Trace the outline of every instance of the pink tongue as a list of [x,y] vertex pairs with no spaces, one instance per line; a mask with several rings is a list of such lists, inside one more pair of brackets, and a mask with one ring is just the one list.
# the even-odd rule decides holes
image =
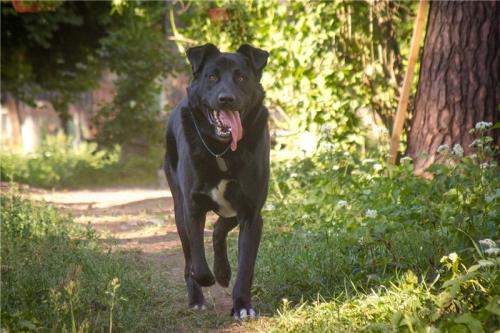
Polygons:
[[221,111],[221,120],[224,125],[232,127],[231,128],[232,139],[231,146],[231,150],[236,152],[237,146],[237,142],[241,139],[243,135],[243,131],[240,118],[239,112],[235,111],[236,112],[226,111]]

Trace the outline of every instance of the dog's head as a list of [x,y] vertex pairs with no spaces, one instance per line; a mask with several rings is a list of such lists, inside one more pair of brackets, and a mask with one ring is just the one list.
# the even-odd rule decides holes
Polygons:
[[264,94],[260,84],[263,69],[267,63],[268,55],[266,51],[244,44],[234,53],[220,52],[218,48],[210,43],[205,45],[191,48],[187,50],[187,55],[192,67],[193,79],[188,90],[189,100],[196,108],[202,112],[210,128],[208,135],[220,141],[227,142],[231,141],[231,149],[235,151],[239,140],[243,137],[243,124],[252,112],[258,112],[257,108],[262,102]]

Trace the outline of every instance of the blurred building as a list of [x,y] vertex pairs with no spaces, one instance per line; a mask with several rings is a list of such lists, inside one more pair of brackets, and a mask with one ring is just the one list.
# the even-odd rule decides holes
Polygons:
[[[35,100],[34,105],[30,105],[14,98],[11,94],[2,92],[0,115],[0,145],[11,148],[27,153],[33,152],[42,141],[45,136],[63,131],[63,126],[56,111],[47,98],[41,96]],[[116,92],[115,86],[113,82],[115,78],[112,73],[106,73],[101,80],[97,89],[80,94],[78,100],[71,104],[69,108],[70,120],[67,126],[68,135],[73,138],[73,142],[77,145],[82,141],[94,139],[97,133],[92,123],[92,119],[100,108],[105,104],[111,103]],[[189,77],[183,73],[175,77],[168,75],[163,84],[163,90],[159,100],[165,118],[170,111],[186,94],[186,89],[189,83]]]
[[[2,146],[12,148],[27,153],[33,152],[46,135],[56,134],[63,130],[63,125],[56,111],[50,102],[42,95],[35,99],[34,105],[30,105],[15,98],[10,94],[2,92],[0,115],[0,142]],[[90,140],[94,138],[96,133],[92,125],[92,118],[103,104],[111,102],[115,93],[112,74],[105,74],[99,84],[99,88],[92,91],[82,93],[77,100],[69,106],[70,121],[67,125],[67,134],[73,138],[73,142],[77,145],[83,140]]]

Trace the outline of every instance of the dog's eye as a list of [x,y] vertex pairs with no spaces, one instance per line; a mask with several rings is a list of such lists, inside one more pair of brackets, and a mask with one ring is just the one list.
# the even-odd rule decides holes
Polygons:
[[217,81],[218,77],[214,74],[211,74],[208,76],[208,80],[213,81]]

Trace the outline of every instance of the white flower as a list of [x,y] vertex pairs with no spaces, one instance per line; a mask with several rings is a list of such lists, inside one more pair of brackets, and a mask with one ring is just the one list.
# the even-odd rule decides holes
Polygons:
[[476,139],[468,146],[471,147],[482,147],[483,145],[483,144],[482,140],[478,139]]
[[310,215],[308,214],[304,214],[302,217],[302,219],[309,219],[310,217]]
[[404,156],[406,157],[402,157],[400,160],[400,162],[404,164],[406,163],[410,163],[412,162],[412,158],[408,156]]
[[461,157],[463,156],[464,152],[464,151],[460,144],[455,144],[453,147],[453,153],[458,156]]
[[441,153],[449,149],[449,146],[445,144],[442,144],[444,145],[440,145],[437,149],[436,152],[439,153]]
[[293,178],[297,177],[299,175],[297,173],[293,172],[291,174],[290,172],[290,177]]
[[332,126],[328,124],[323,124],[325,125],[322,125],[320,129],[322,131],[320,132],[326,133],[330,133],[332,130]]
[[454,262],[458,259],[458,255],[454,252],[453,252],[449,254],[448,257],[452,262]]
[[499,254],[500,253],[500,249],[499,248],[491,247],[493,248],[489,248],[484,251],[486,254],[495,255]]
[[130,108],[134,108],[136,105],[137,104],[135,100],[130,100],[129,104]]
[[476,122],[475,128],[478,129],[484,129],[488,128],[492,126],[492,123],[491,122],[487,122],[481,121],[477,123]]
[[348,203],[346,202],[348,201],[343,200],[339,200],[336,205],[336,208],[339,209],[346,207]]
[[378,163],[377,163],[373,165],[373,169],[376,171],[379,171],[383,169],[382,165],[381,165]]
[[323,148],[327,150],[327,151],[331,151],[335,150],[336,147],[335,144],[328,142],[324,143],[323,144]]
[[479,244],[489,248],[495,248],[497,247],[496,242],[491,239],[487,238],[479,241]]
[[479,260],[478,262],[479,266],[484,267],[491,266],[495,265],[493,264],[495,263],[489,260]]
[[376,218],[377,216],[377,210],[367,209],[365,213],[366,217],[371,218]]

